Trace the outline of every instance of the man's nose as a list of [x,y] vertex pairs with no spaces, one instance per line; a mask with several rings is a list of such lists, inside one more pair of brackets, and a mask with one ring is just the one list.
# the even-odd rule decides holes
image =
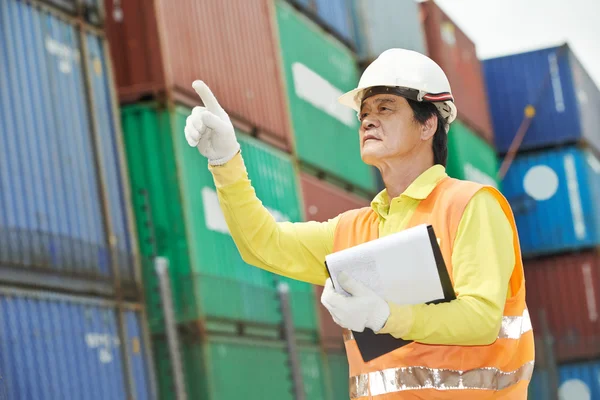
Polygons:
[[361,123],[363,129],[366,130],[375,128],[379,126],[379,122],[376,118],[369,116],[368,116],[364,118],[363,119]]

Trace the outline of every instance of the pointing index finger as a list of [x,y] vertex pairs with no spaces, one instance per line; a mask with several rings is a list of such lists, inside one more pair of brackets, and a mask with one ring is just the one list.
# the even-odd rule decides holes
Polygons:
[[202,100],[205,106],[209,111],[214,112],[220,111],[221,107],[216,98],[208,86],[201,80],[197,80],[193,82],[192,86],[196,92]]

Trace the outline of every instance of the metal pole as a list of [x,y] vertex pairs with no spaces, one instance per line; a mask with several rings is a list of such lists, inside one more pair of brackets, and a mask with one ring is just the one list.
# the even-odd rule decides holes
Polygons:
[[187,400],[187,395],[185,385],[180,351],[178,334],[174,315],[170,282],[168,270],[168,260],[163,257],[155,257],[155,267],[159,280],[160,290],[164,315],[168,347],[174,378],[175,389],[176,393],[176,399],[181,400]]
[[289,286],[283,282],[277,284],[277,290],[279,294],[281,307],[283,318],[283,324],[286,343],[290,366],[292,374],[293,388],[296,400],[305,400],[304,388],[297,347],[289,297]]
[[543,339],[543,346],[544,358],[546,369],[548,375],[549,395],[549,400],[559,400],[559,383],[558,374],[553,344],[554,341],[548,325],[547,318],[545,310],[539,310],[539,316],[541,324]]

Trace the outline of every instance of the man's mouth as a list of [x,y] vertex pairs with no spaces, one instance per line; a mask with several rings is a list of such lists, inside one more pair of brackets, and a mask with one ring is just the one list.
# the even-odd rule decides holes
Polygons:
[[370,135],[368,134],[363,137],[363,143],[364,143],[370,140],[374,140],[379,141],[380,139],[373,135]]

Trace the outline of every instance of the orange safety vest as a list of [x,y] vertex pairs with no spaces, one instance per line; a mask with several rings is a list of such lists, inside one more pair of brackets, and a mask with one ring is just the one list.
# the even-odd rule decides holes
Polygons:
[[[346,330],[344,336],[350,372],[350,398],[355,399],[395,400],[407,399],[526,399],[528,385],[533,371],[534,355],[534,339],[525,299],[524,273],[518,237],[513,215],[508,202],[497,190],[471,182],[462,181],[447,177],[442,180],[427,198],[420,202],[407,228],[423,224],[431,224],[441,242],[440,247],[451,278],[452,276],[452,250],[459,223],[470,199],[480,190],[488,190],[496,197],[513,228],[515,260],[515,266],[509,282],[511,296],[505,303],[501,329],[497,339],[493,344],[485,346],[429,345],[414,342],[369,362],[364,362],[350,331]],[[342,250],[378,238],[379,218],[370,207],[345,212],[339,220],[334,237],[334,252]]]

